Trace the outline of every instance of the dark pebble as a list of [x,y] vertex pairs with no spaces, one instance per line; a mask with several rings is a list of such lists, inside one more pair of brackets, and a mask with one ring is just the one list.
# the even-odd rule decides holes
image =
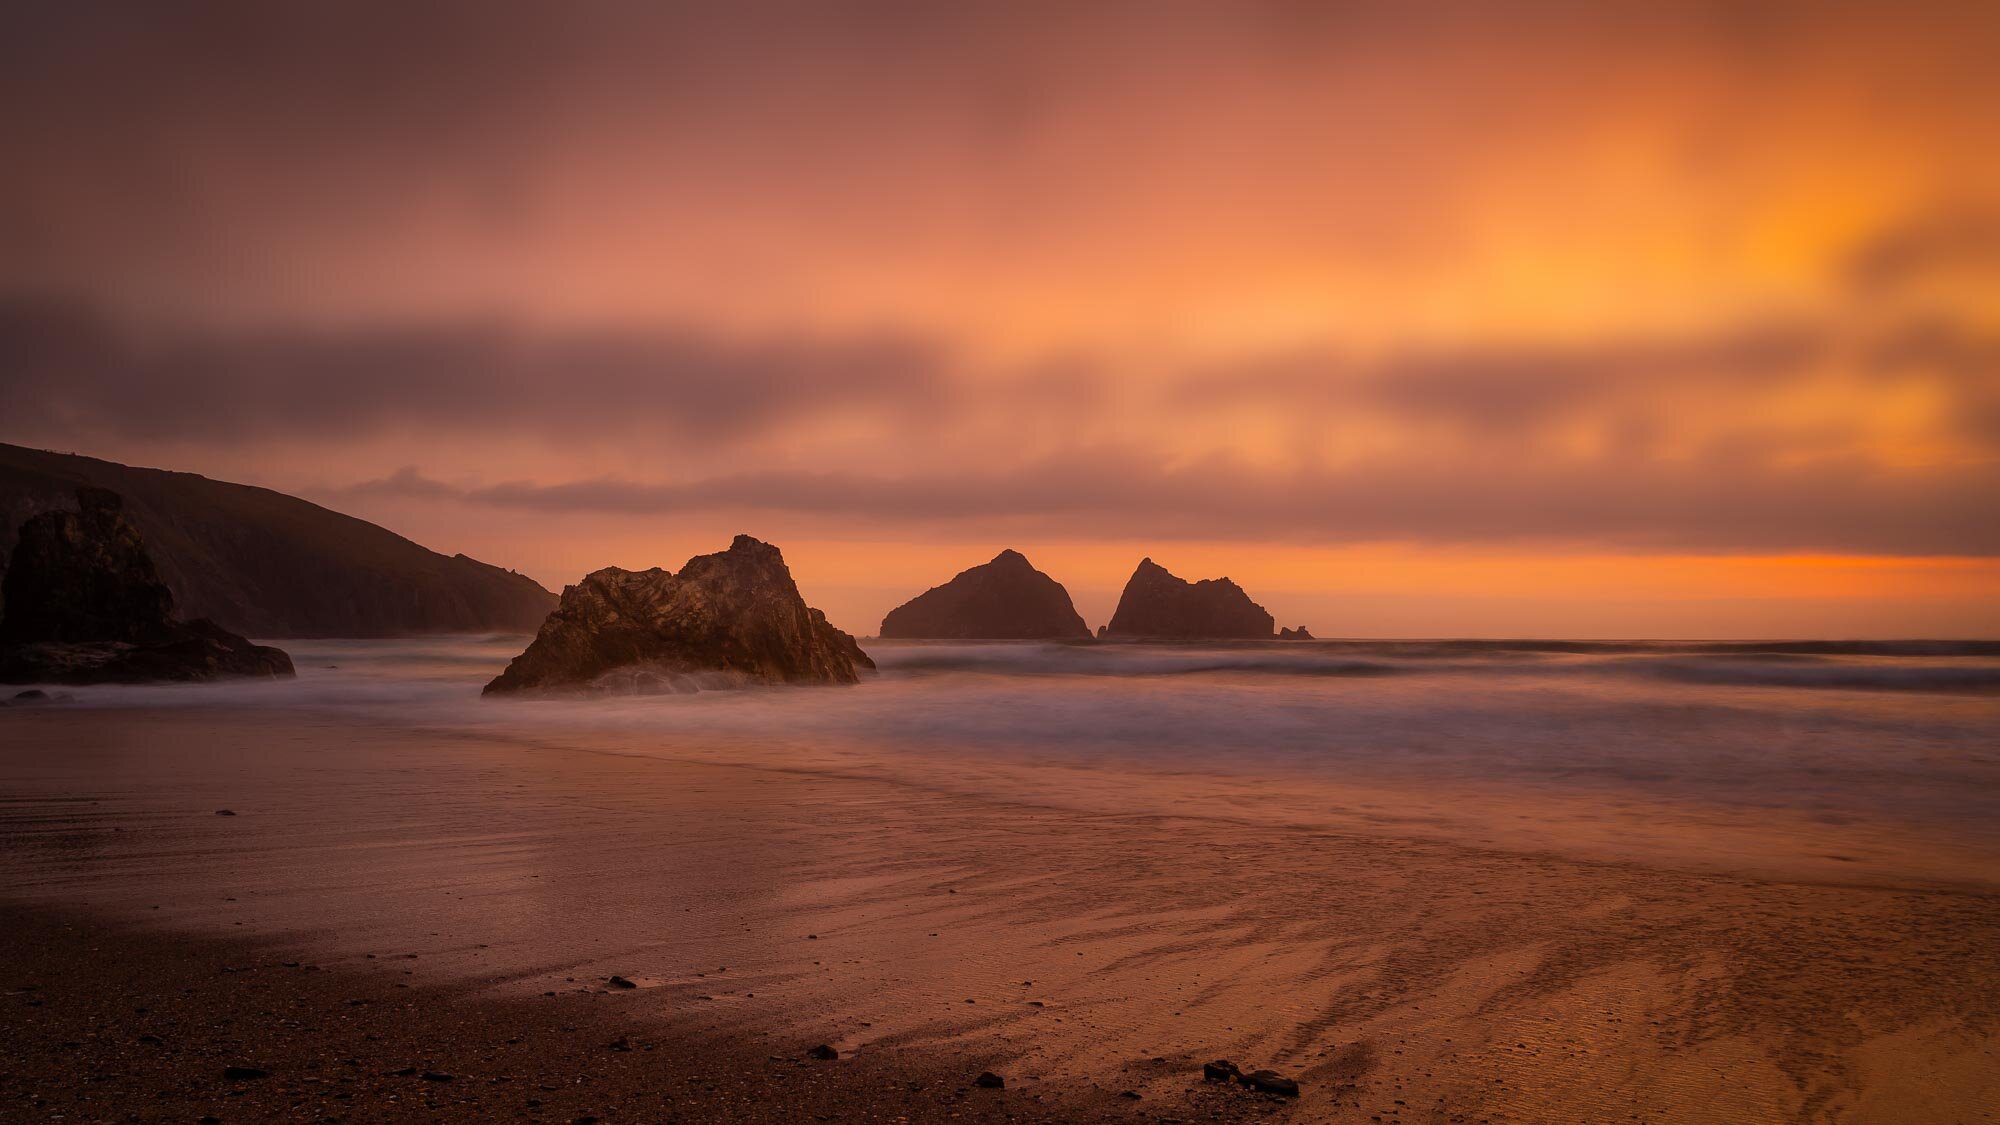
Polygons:
[[608,979],[608,983],[614,988],[627,989],[634,989],[638,987],[634,982],[620,975],[613,975]]
[[1204,1080],[1210,1082],[1228,1082],[1240,1078],[1240,1072],[1237,1066],[1231,1061],[1224,1059],[1214,1061],[1204,1064],[1203,1071]]
[[421,1073],[420,1077],[426,1081],[439,1082],[454,1081],[455,1075],[446,1072],[427,1070]]
[[268,1077],[268,1071],[255,1067],[236,1065],[224,1067],[224,1078],[230,1080],[253,1080]]
[[216,810],[215,815],[232,817],[238,815],[232,810],[228,809],[223,809]]
[[1003,1089],[1006,1081],[1000,1076],[989,1071],[980,1074],[975,1080],[975,1085],[982,1088],[993,1089]]
[[833,1060],[839,1057],[838,1051],[827,1044],[820,1044],[809,1049],[806,1053],[808,1057],[820,1060]]

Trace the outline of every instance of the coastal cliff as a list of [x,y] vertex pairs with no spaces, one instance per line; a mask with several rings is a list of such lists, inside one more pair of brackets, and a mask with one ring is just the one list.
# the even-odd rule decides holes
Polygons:
[[200,477],[0,444],[0,560],[13,550],[16,528],[43,511],[74,510],[78,485],[106,488],[123,496],[123,515],[144,539],[159,576],[182,612],[258,637],[383,637],[435,632],[528,632],[555,606],[555,596],[527,577],[463,556],[441,555],[371,523],[274,491]]

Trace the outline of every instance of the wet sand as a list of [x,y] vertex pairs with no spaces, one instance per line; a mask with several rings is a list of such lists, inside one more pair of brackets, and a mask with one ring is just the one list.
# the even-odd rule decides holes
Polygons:
[[[1196,775],[893,761],[706,746],[634,757],[607,735],[508,737],[328,714],[46,708],[0,712],[0,896],[8,912],[5,1113],[11,1117],[298,1119],[686,1119],[1236,1119],[1431,1121],[1713,1120],[1986,1121],[2000,1113],[2000,895],[1979,852],[1861,826],[1623,806],[1572,840],[1563,825],[1583,797],[1548,793],[1467,798],[1375,781],[1346,801],[1399,814],[1301,816],[1337,804],[1334,793]],[[1219,1056],[1299,1078],[1296,1102],[1203,1084],[1200,1063]],[[272,1078],[228,1084],[219,1068],[242,1060]],[[407,1066],[450,1071],[450,1083],[381,1074]],[[827,1064],[798,1057],[821,1042],[844,1056]],[[987,1068],[1007,1078],[1003,1092],[970,1085]]]

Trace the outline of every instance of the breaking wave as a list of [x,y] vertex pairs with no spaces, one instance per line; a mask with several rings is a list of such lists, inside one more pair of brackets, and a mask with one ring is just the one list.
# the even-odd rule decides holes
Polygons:
[[1137,677],[1205,676],[1246,677],[1267,676],[1341,678],[1400,676],[1588,677],[1605,676],[1718,686],[1921,692],[2000,692],[2000,645],[1992,642],[1713,642],[1417,641],[1246,642],[1193,644],[1143,643],[874,642],[868,645],[886,677],[919,677],[943,675]]

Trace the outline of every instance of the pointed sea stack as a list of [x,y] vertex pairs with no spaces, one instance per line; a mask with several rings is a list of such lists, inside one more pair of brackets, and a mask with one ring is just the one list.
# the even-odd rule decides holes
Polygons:
[[1315,639],[1306,626],[1300,625],[1296,629],[1288,628],[1282,628],[1279,632],[1279,640],[1311,640]]
[[883,638],[914,639],[1088,639],[1091,634],[1063,586],[1031,565],[1021,553],[1006,549],[988,563],[965,570],[944,585],[933,588],[889,612],[879,630]]
[[1113,638],[1228,639],[1270,639],[1273,635],[1274,618],[1228,578],[1208,579],[1189,584],[1147,558],[1142,560],[1126,586],[1106,634]]
[[605,567],[566,589],[531,645],[483,690],[490,694],[572,689],[624,693],[681,693],[754,684],[851,684],[874,665],[850,635],[833,627],[819,610],[807,607],[777,547],[739,534],[727,551],[692,558],[677,574],[657,568],[641,572]]
[[229,676],[293,676],[291,659],[281,650],[254,644],[203,619],[183,622],[172,617],[174,597],[161,581],[139,533],[124,519],[122,497],[104,489],[84,485],[76,490],[79,511],[46,510],[23,523],[0,589],[6,615],[0,621],[0,682],[84,684],[206,680]]

